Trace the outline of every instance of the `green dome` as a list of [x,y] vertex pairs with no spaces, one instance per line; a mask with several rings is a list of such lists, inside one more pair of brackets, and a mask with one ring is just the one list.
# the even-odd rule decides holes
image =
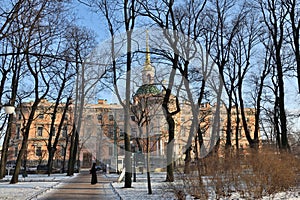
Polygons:
[[144,84],[146,85],[142,85],[136,92],[136,95],[144,95],[149,94],[156,95],[160,93],[160,91],[155,85],[151,84]]

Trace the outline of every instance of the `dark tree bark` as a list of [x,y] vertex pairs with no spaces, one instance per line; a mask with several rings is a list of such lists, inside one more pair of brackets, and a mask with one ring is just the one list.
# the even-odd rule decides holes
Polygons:
[[[127,0],[118,2],[121,5],[120,10],[113,6],[117,3],[114,1],[100,1],[96,3],[96,4],[104,16],[106,20],[111,38],[111,53],[112,63],[113,85],[114,89],[118,99],[124,110],[124,136],[125,158],[125,177],[124,188],[130,188],[132,184],[132,165],[131,161],[130,128],[129,122],[130,118],[130,89],[132,57],[132,33],[135,27],[135,22],[137,15],[137,8],[138,8],[136,0]],[[114,40],[115,34],[123,25],[125,27],[126,35],[126,39],[125,44],[127,49],[126,56],[126,78],[125,101],[122,100],[120,94],[118,87],[117,81],[118,71],[116,59],[115,54],[115,45],[116,45]],[[111,18],[112,15],[119,19]]]
[[[54,132],[54,123],[56,118],[56,114],[59,106],[61,106],[60,103],[60,96],[59,94],[53,111],[52,119],[50,127],[50,133],[48,141],[47,150],[48,148],[48,164],[47,162],[48,170],[48,175],[49,177],[52,172],[54,155],[57,150],[57,147],[59,140],[61,134],[60,134],[63,127],[66,115],[67,112],[70,104],[71,97],[68,97],[64,107],[60,122],[58,128],[57,133],[54,140],[53,145],[52,142],[53,137],[52,133]],[[64,83],[62,83],[62,88],[64,88]]]
[[[79,60],[80,60],[78,53],[76,55],[76,69],[80,69],[82,70],[82,75],[76,83],[76,98],[74,108],[74,118],[73,127],[71,132],[70,141],[69,139],[70,145],[69,153],[68,168],[67,175],[71,177],[74,173],[74,169],[76,162],[78,150],[77,146],[79,145],[79,139],[78,139],[81,128],[82,122],[81,124],[81,119],[83,115],[83,111],[85,94],[85,67],[83,63],[80,68]],[[81,96],[80,94],[79,96],[79,88],[81,88],[80,91]]]
[[[27,145],[29,134],[31,127],[31,125],[34,120],[35,113],[42,98],[43,100],[47,94],[49,90],[49,83],[48,81],[44,79],[43,81],[46,87],[45,88],[44,92],[43,92],[40,97],[39,84],[39,76],[38,76],[42,71],[43,70],[39,71],[40,69],[37,67],[38,71],[35,71],[35,69],[34,69],[36,66],[31,66],[31,64],[29,56],[27,55],[26,59],[27,61],[27,65],[34,79],[35,86],[34,91],[35,89],[35,100],[32,105],[28,119],[26,123],[22,129],[23,139],[22,138],[21,148],[18,154],[14,173],[10,182],[12,184],[14,184],[18,182],[18,178],[22,162],[22,160],[27,150]],[[40,62],[38,64],[42,66]]]
[[283,4],[278,4],[276,0],[263,0],[260,2],[260,6],[263,16],[264,22],[272,40],[272,43],[274,47],[273,57],[275,64],[276,73],[276,77],[278,82],[278,96],[276,96],[276,103],[277,103],[275,111],[277,114],[280,126],[280,131],[278,128],[278,140],[280,136],[280,144],[281,142],[280,148],[287,150],[289,149],[287,134],[287,122],[285,108],[285,98],[284,77],[283,52],[285,34],[284,25],[287,18],[288,12],[286,8],[285,8]]
[[[8,75],[12,72],[12,76],[10,102],[7,102],[14,106],[17,97],[17,93],[20,76],[22,57],[20,53],[22,47],[22,43],[21,38],[22,34],[16,32],[29,25],[18,23],[14,23],[19,13],[22,7],[23,0],[19,0],[13,5],[10,11],[1,14],[1,16],[5,18],[5,20],[0,28],[0,41],[8,41],[4,43],[8,44],[4,48],[6,52],[1,56],[2,63],[1,64],[1,75],[2,75],[0,83],[0,104],[3,105],[1,102],[4,93],[8,92],[4,90]],[[12,114],[8,118],[8,124],[2,146],[1,154],[0,171],[0,180],[4,177],[6,172],[6,168],[8,149],[11,136],[11,132],[13,120],[14,118]],[[10,55],[10,48],[12,48],[13,53],[14,54]],[[15,41],[11,38],[15,37]],[[8,68],[6,68],[8,64]]]
[[209,30],[213,38],[212,41],[213,41],[212,48],[210,52],[212,58],[218,67],[218,69],[221,79],[223,82],[225,91],[228,97],[226,111],[227,109],[227,114],[226,137],[226,142],[225,146],[228,148],[231,147],[232,126],[231,119],[231,112],[233,101],[233,93],[235,88],[236,72],[233,65],[232,67],[230,54],[235,38],[236,38],[240,28],[244,22],[245,14],[244,10],[241,7],[240,10],[233,16],[228,16],[231,10],[235,9],[235,3],[238,1],[233,0],[229,1],[218,1],[214,2],[213,6],[210,12],[210,18],[212,24]]
[[299,6],[299,1],[295,0],[287,0],[289,1],[284,1],[282,2],[286,7],[288,11],[287,11],[289,15],[290,19],[290,26],[291,26],[290,30],[288,30],[290,37],[289,35],[291,42],[290,40],[291,47],[293,50],[295,58],[296,64],[296,69],[298,84],[298,90],[300,94],[300,40],[299,42],[300,34],[300,13],[298,12]]
[[266,47],[265,59],[264,63],[263,70],[259,79],[258,84],[256,87],[257,95],[256,100],[256,104],[255,109],[256,107],[255,115],[255,119],[254,136],[254,140],[258,140],[259,139],[260,125],[260,118],[262,109],[261,106],[263,92],[264,86],[265,81],[267,77],[270,73],[271,72],[271,68],[269,52],[268,48]]
[[[50,4],[46,1],[42,2],[37,2],[37,4],[32,5],[36,12],[30,12],[35,14],[26,17],[32,20],[28,30],[26,39],[23,44],[26,65],[33,80],[34,87],[33,91],[35,99],[31,108],[29,116],[26,122],[23,126],[22,131],[23,137],[20,151],[19,151],[16,162],[15,170],[10,182],[12,184],[18,183],[18,178],[23,158],[27,151],[27,144],[31,125],[34,119],[35,113],[41,100],[45,98],[50,88],[50,78],[46,76],[49,75],[48,66],[44,66],[47,62],[49,64],[53,62],[53,60],[46,58],[42,56],[44,52],[47,52],[47,43],[49,38],[51,38],[51,34],[46,37],[47,39],[43,38],[44,37],[35,33],[41,31],[37,25],[40,19],[42,14],[49,15],[48,10],[46,13],[46,9]],[[34,56],[28,53],[34,51],[32,50],[38,51],[38,55]],[[26,8],[30,5],[24,5],[24,8]],[[43,89],[41,92],[41,85],[43,85]],[[50,29],[53,27],[49,26],[48,28]],[[35,62],[32,61],[35,59]]]
[[[173,57],[167,56],[171,62],[172,66],[171,67],[171,72],[169,78],[168,87],[164,90],[166,91],[162,105],[165,117],[168,124],[168,128],[169,132],[167,150],[167,172],[166,181],[170,182],[174,181],[174,169],[173,156],[175,135],[174,131],[175,127],[175,123],[173,117],[173,116],[177,114],[180,110],[179,104],[176,104],[176,109],[174,112],[170,112],[168,105],[171,99],[171,93],[173,88],[176,71],[178,67],[179,57],[178,52],[180,51],[177,49],[178,41],[178,35],[177,30],[175,13],[174,9],[174,0],[169,0],[171,1],[166,1],[161,4],[158,2],[156,2],[152,5],[144,1],[140,4],[142,8],[141,15],[148,17],[161,28],[163,29],[164,38],[165,37],[169,43],[169,45],[173,52]],[[165,11],[159,10],[157,6],[164,6],[166,10]],[[175,97],[177,102],[179,100]]]
[[170,101],[171,91],[172,90],[168,89],[166,90],[166,94],[164,98],[164,101],[162,105],[163,106],[166,119],[167,120],[169,133],[167,147],[167,172],[166,181],[169,182],[173,182],[174,180],[174,165],[173,154],[174,150],[175,132],[175,122],[173,116],[180,112],[179,101],[177,97],[176,98],[176,110],[172,112],[169,111],[168,102]]
[[[8,118],[8,124],[7,128],[3,142],[1,153],[0,173],[0,179],[1,179],[5,176],[6,170],[6,166],[8,155],[8,150],[9,144],[11,137],[13,126],[14,117],[13,114],[10,114]],[[19,56],[15,56],[15,61],[11,71],[13,72],[11,86],[11,93],[10,105],[15,106],[15,104],[17,96],[18,85],[20,77],[20,73],[21,67],[19,63],[18,65]],[[4,74],[9,71],[4,71]],[[2,83],[4,84],[6,82],[1,82],[2,85]],[[6,76],[3,77],[6,79]],[[1,96],[0,98],[1,100]]]

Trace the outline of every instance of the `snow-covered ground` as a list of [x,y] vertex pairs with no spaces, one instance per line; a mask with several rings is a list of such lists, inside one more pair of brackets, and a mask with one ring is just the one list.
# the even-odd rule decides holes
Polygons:
[[[153,193],[149,196],[147,186],[148,187],[146,174],[138,174],[136,182],[132,182],[132,188],[124,189],[124,182],[119,183],[117,182],[112,183],[113,188],[119,195],[122,199],[127,200],[137,200],[160,199],[164,199],[169,200],[177,199],[174,194],[175,190],[173,186],[165,182],[166,174],[164,173],[151,173],[151,185]],[[286,192],[277,193],[276,195],[268,197],[263,197],[262,200],[300,200],[300,189],[296,190],[293,190]],[[245,200],[239,193],[234,193],[230,197],[222,200]],[[192,196],[186,194],[186,199],[189,200],[194,199]],[[112,177],[116,177],[117,181],[117,175],[113,174],[109,174],[105,176]],[[210,193],[210,197],[209,200],[215,199],[213,193]],[[175,183],[179,181],[175,181]]]
[[[136,182],[132,182],[132,188],[123,188],[124,186],[124,182],[116,182],[112,183],[112,185],[115,190],[123,200],[132,200],[151,199],[155,200],[160,199],[169,199],[171,200],[176,199],[172,190],[168,189],[168,184],[164,182],[166,175],[165,173],[151,173],[151,183],[152,193],[150,196],[148,193],[147,174],[145,173],[143,174],[137,174]],[[111,177],[115,177],[117,181],[118,176],[115,174],[108,174],[105,176]]]
[[9,184],[9,180],[11,179],[11,176],[6,176],[0,183],[0,199],[3,200],[28,200],[34,197],[47,191],[60,183],[64,179],[69,179],[75,177],[76,175],[71,177],[67,176],[65,175],[67,174],[53,174],[49,176],[45,174],[28,174],[28,177],[24,178],[20,175],[18,184]]
[[[29,174],[25,179],[20,176],[18,184],[9,184],[10,176],[6,178],[0,182],[0,200],[28,200],[33,198],[40,194],[44,193],[48,191],[55,186],[57,186],[64,179],[68,179],[76,177],[77,175],[70,177],[65,174],[54,174],[49,177],[46,175],[33,175]],[[124,182],[113,182],[111,185],[113,189],[123,200],[160,199],[176,199],[174,194],[174,190],[168,186],[171,186],[164,182],[165,178],[165,173],[151,173],[151,178],[152,194],[150,195],[148,194],[146,174],[137,174],[137,182],[132,182],[132,188],[124,189]],[[264,197],[263,200],[280,200],[284,199],[295,200],[300,199],[300,189],[295,191],[279,193],[272,197]],[[230,200],[236,199],[243,200],[237,192],[230,197],[226,198],[226,200]],[[107,174],[106,176],[113,179],[117,180],[119,175],[115,174]],[[193,199],[190,195],[186,199]]]

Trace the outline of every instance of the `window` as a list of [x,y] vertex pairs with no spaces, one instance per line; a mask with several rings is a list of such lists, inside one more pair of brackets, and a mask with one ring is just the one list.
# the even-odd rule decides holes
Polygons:
[[152,81],[151,80],[152,78],[150,74],[147,74],[148,83],[149,85]]
[[181,130],[181,136],[185,136],[185,127],[182,127]]
[[22,114],[20,113],[18,113],[18,120],[21,120],[22,118]]
[[20,133],[21,129],[20,126],[17,126],[16,135],[16,139],[20,139]]
[[62,132],[62,136],[65,137],[67,137],[67,126],[66,124],[63,128]]
[[114,131],[114,127],[110,126],[109,125],[108,137],[111,138],[113,137]]
[[51,136],[55,136],[56,132],[56,128],[54,126],[51,133]]
[[[137,129],[135,128],[131,128],[131,132],[132,136],[136,137],[137,135]],[[124,133],[126,132],[122,132],[123,136],[126,135]],[[121,134],[120,135],[121,137]]]
[[14,154],[15,157],[19,156],[18,155],[18,147],[15,147]]
[[36,147],[36,153],[35,151],[36,156],[42,156],[42,151],[41,147]]
[[111,147],[109,147],[109,155],[113,155],[113,148]]
[[38,127],[37,130],[37,136],[42,137],[43,135],[42,136],[43,128],[44,127]]
[[[119,135],[120,137],[124,137],[125,133],[121,128],[120,131]],[[135,134],[134,135],[132,131],[132,136],[136,135]]]
[[40,119],[44,119],[44,114],[40,113],[38,117]]
[[62,147],[60,152],[61,154],[61,156],[65,156],[65,149],[66,148]]
[[102,115],[100,113],[97,117],[98,120],[101,121],[102,121]]
[[133,121],[135,121],[135,116],[133,114],[131,117],[132,122]]
[[92,120],[92,115],[87,115],[86,118],[86,120]]

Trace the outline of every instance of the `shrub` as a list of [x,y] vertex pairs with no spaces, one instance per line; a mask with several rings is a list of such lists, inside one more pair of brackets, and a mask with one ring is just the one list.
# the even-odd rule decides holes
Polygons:
[[234,193],[239,193],[240,196],[249,199],[255,199],[260,198],[263,196],[271,196],[279,192],[290,190],[299,184],[300,161],[291,154],[286,152],[279,153],[277,150],[273,149],[250,150],[241,154],[228,151],[221,154],[223,156],[213,155],[203,159],[191,166],[191,174],[183,174],[182,172],[178,172],[178,177],[181,181],[183,183],[179,185],[173,184],[172,189],[176,195],[178,193],[178,199],[184,199],[183,194],[190,194],[195,197],[201,199],[207,199],[208,197],[218,199],[231,196]]

